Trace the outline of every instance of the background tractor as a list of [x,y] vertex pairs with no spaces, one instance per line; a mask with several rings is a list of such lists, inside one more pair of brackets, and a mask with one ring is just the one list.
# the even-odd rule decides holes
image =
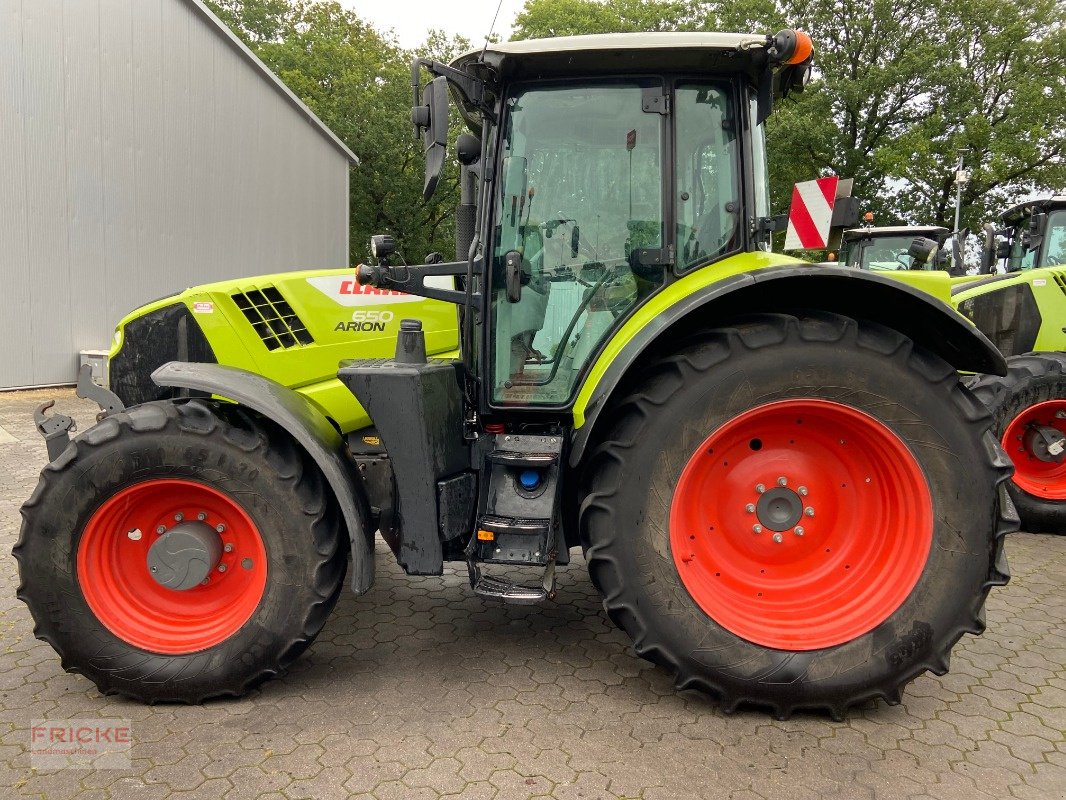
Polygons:
[[[903,685],[928,669],[941,674],[960,636],[981,633],[986,592],[1008,580],[1001,538],[1017,524],[1003,487],[1011,471],[984,406],[960,382],[958,372],[1003,373],[1006,362],[987,338],[944,303],[898,281],[841,267],[818,268],[772,253],[763,128],[774,99],[802,87],[811,66],[811,40],[788,29],[776,35],[641,33],[489,44],[450,63],[416,61],[412,118],[426,155],[425,195],[432,194],[446,157],[450,95],[469,129],[456,142],[463,177],[455,260],[403,263],[384,234],[371,243],[378,264],[351,271],[282,276],[198,288],[141,310],[121,323],[113,352],[112,393],[82,386],[102,403],[101,421],[70,441],[63,417],[38,415],[52,458],[27,504],[15,554],[37,633],[101,689],[152,702],[236,695],[282,670],[316,637],[337,597],[348,562],[354,592],[371,588],[377,531],[409,575],[440,575],[446,562],[465,564],[475,594],[504,602],[533,603],[555,598],[555,568],[581,547],[609,617],[632,638],[636,652],[670,671],[678,687],[703,689],[728,709],[754,702],[782,717],[801,707],[841,714],[852,704],[879,697],[898,703]],[[500,577],[501,564],[533,573],[525,585]]]
[[965,275],[959,239],[945,228],[934,226],[873,227],[847,230],[843,233],[840,260],[850,266],[891,273],[904,282],[942,296],[949,290],[951,303],[999,348],[1009,362],[1007,375],[976,375],[969,386],[994,413],[997,434],[1017,467],[1009,487],[1025,530],[1066,534],[1066,246],[1066,195],[1023,202],[1003,212],[998,225],[986,224],[980,273]]
[[[955,241],[948,229],[941,226],[918,226],[889,226],[853,228],[843,231],[838,261],[847,266],[870,270],[891,272],[903,270],[946,270],[953,274],[958,271],[956,265],[961,265],[961,259],[955,260],[949,241]],[[917,238],[926,240],[935,244],[935,249],[930,250],[928,245],[920,246],[919,255],[911,253]]]
[[1066,534],[1066,195],[1027,201],[1003,212],[999,226],[986,225],[981,275],[957,284],[952,290],[953,302],[1009,359],[1006,376],[982,375],[973,380],[970,387],[993,412],[997,433],[1017,468],[1009,489],[1027,530]]

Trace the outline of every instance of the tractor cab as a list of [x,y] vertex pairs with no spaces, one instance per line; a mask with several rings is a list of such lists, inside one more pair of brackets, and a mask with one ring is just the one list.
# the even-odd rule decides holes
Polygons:
[[[666,34],[652,33],[570,37],[492,44],[462,56],[449,65],[423,60],[414,64],[416,106],[411,114],[427,155],[425,195],[433,193],[445,158],[448,92],[455,99],[469,132],[459,138],[463,199],[458,211],[456,264],[391,270],[386,266],[364,268],[359,280],[422,295],[422,277],[447,272],[458,275],[466,290],[456,301],[477,308],[466,320],[484,319],[479,331],[468,330],[467,359],[477,351],[481,411],[488,413],[526,408],[565,408],[573,403],[585,373],[604,341],[642,304],[676,278],[727,256],[767,246],[770,222],[763,125],[774,99],[802,86],[809,74],[811,48],[805,35],[786,30],[776,36],[718,33]],[[419,96],[420,70],[436,76]]]
[[[843,232],[839,257],[840,263],[861,269],[882,272],[917,270],[949,270],[954,266],[953,251],[945,246],[952,234],[945,226],[891,226],[854,228]],[[918,239],[924,240],[916,249],[915,244]]]
[[1022,202],[1001,214],[999,226],[991,223],[984,225],[984,246],[982,252],[982,273],[1027,271],[1036,268],[1066,265],[1066,195],[1057,196]]

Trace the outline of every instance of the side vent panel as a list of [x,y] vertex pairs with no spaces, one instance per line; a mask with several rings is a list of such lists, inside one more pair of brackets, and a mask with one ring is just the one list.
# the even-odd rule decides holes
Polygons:
[[1065,295],[1066,293],[1066,272],[1053,271],[1053,273],[1055,282]]
[[270,285],[255,289],[249,289],[232,295],[232,299],[258,334],[268,350],[287,349],[294,347],[313,344],[314,339],[294,310],[275,287]]

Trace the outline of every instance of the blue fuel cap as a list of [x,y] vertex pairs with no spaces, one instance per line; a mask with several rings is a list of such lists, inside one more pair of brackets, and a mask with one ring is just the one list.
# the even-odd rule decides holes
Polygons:
[[539,471],[532,469],[523,470],[519,475],[519,482],[524,489],[528,491],[532,491],[538,487],[542,481],[542,477]]

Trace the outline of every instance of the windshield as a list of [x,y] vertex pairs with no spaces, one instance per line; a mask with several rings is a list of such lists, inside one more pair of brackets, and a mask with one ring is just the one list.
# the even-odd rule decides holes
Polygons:
[[[846,257],[846,263],[851,266],[858,266],[863,269],[878,271],[912,270],[912,258],[907,252],[917,236],[911,233],[903,235],[878,237],[850,243]],[[933,269],[932,259],[925,269]]]
[[1048,219],[1046,231],[1044,238],[1044,256],[1041,263],[1042,266],[1057,266],[1066,265],[1066,208],[1050,212]]

